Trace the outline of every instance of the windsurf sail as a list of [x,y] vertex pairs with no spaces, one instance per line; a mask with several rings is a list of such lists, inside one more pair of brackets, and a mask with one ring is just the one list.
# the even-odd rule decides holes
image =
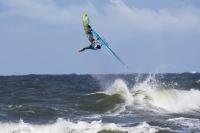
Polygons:
[[90,31],[89,26],[90,28],[90,21],[89,16],[86,11],[82,16],[82,19],[84,30],[87,36],[89,35]]
[[93,36],[97,38],[97,40],[101,45],[102,43],[102,47],[103,45],[107,50],[108,48],[108,50],[111,54],[112,55],[122,64],[127,68],[129,69],[129,68],[121,58],[111,49],[106,41],[101,37],[100,37],[98,33],[93,30],[92,31]]
[[99,34],[92,29],[90,23],[89,15],[85,12],[82,17],[82,19],[84,30],[90,42],[91,42],[92,39],[96,38],[97,42],[99,43],[107,49],[108,49],[108,50],[111,54],[113,56],[123,65],[127,68],[129,69],[129,67],[124,63],[125,62],[121,60],[123,59],[119,58],[119,57],[109,46],[107,42],[100,36],[99,35]]

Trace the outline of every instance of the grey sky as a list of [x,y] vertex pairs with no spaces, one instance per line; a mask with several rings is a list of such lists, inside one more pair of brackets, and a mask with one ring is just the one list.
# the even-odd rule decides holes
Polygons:
[[[170,0],[166,1],[160,0],[103,0],[99,1],[91,0],[67,0],[0,0],[0,63],[0,75],[15,74],[28,74],[32,73],[39,74],[54,74],[77,73],[120,73],[143,72],[191,72],[195,71],[200,72],[200,63],[199,59],[200,55],[200,2],[197,0]],[[104,49],[96,51],[89,51],[79,54],[77,50],[89,44],[82,27],[81,16],[84,11],[88,12],[90,16],[92,26],[105,38],[115,52],[128,64],[131,69],[130,71],[125,68]]]

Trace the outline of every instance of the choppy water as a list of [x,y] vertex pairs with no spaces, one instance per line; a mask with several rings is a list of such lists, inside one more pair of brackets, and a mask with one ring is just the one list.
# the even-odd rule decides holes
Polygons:
[[114,75],[37,75],[15,76],[0,76],[0,133],[116,133],[157,133],[196,133],[200,132],[200,74],[182,73],[184,74],[162,74],[152,75],[144,74]]

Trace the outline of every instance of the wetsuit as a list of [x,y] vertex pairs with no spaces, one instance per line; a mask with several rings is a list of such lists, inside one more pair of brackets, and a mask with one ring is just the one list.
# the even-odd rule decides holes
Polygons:
[[88,25],[87,33],[88,39],[91,43],[91,44],[94,43],[95,40],[92,33],[92,29],[90,25]]
[[89,42],[90,40],[91,45],[87,46],[80,50],[78,51],[81,52],[87,49],[97,50],[101,48],[101,44],[100,44],[96,41],[95,40],[92,33],[92,29],[90,25],[88,25],[87,34]]
[[101,48],[101,45],[97,42],[93,43],[91,45],[87,46],[80,50],[78,51],[81,52],[87,49],[97,50]]

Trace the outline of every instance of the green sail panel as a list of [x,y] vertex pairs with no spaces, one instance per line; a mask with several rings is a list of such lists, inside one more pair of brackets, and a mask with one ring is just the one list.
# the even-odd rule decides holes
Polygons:
[[83,26],[86,33],[87,35],[88,33],[88,29],[89,31],[88,26],[89,24],[90,26],[90,22],[88,14],[85,12],[82,17]]

